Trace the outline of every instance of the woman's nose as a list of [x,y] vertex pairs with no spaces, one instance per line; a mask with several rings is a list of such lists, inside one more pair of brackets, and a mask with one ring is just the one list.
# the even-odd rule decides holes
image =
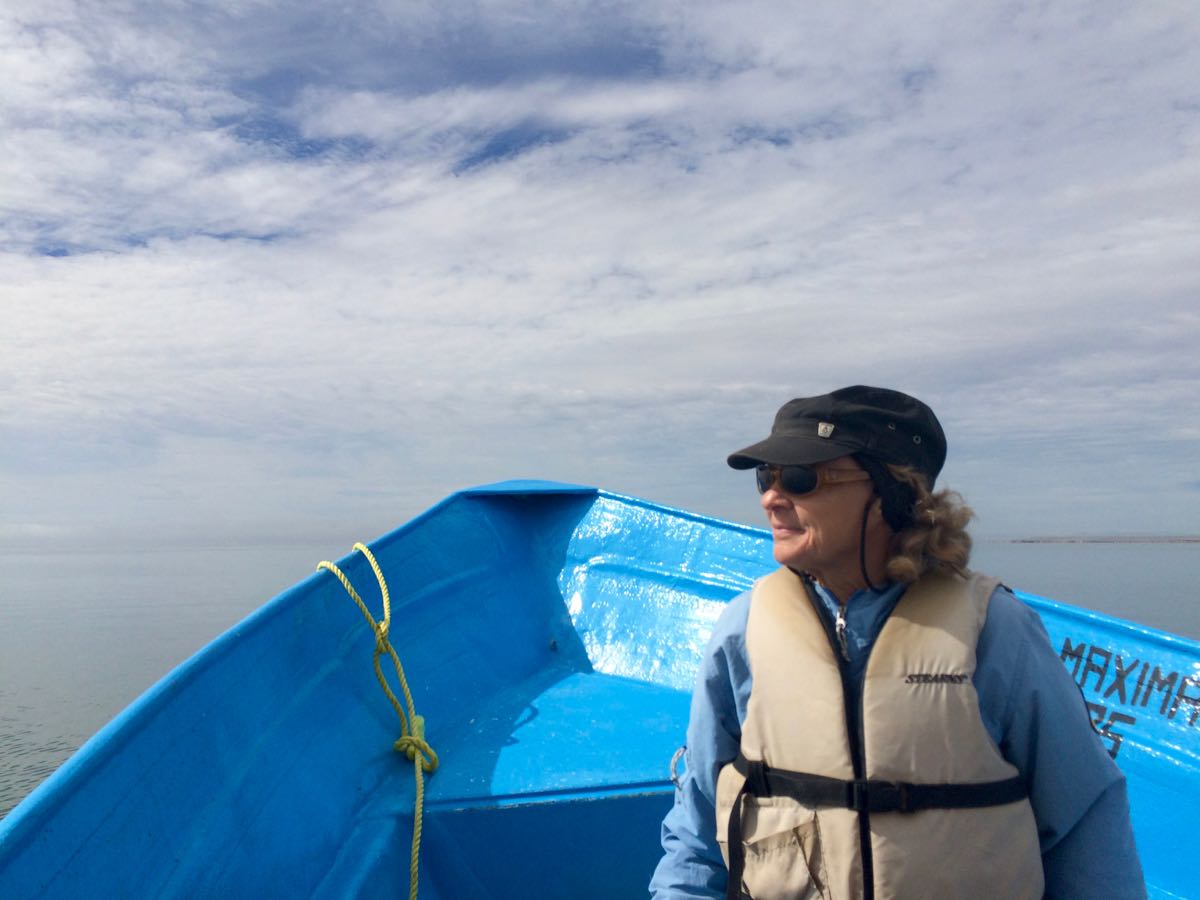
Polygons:
[[760,495],[760,504],[764,510],[769,510],[783,501],[782,493],[778,490],[776,482],[769,488]]

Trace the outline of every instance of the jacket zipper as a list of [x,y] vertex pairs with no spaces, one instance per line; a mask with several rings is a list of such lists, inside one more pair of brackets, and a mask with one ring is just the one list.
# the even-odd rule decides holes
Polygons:
[[[854,687],[848,669],[849,656],[844,604],[839,603],[836,621],[831,625],[820,607],[820,602],[815,595],[815,589],[805,581],[806,591],[824,629],[838,665],[843,691],[843,704],[853,772],[855,780],[865,780],[865,763],[863,749],[865,745],[862,694],[862,678],[859,685],[856,714],[852,714],[849,701]],[[858,812],[858,822],[863,882],[863,900],[874,900],[873,856],[871,845],[869,812],[864,808]],[[865,679],[865,665],[862,673]]]
[[846,628],[845,605],[839,602],[835,625],[835,629],[838,646],[841,652],[842,657],[848,664],[850,661]]

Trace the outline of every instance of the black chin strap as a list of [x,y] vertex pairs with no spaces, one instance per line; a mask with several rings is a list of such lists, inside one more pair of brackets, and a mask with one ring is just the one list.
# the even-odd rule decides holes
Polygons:
[[867,570],[866,559],[866,546],[865,541],[869,515],[871,508],[878,497],[872,495],[868,500],[863,512],[860,530],[860,548],[859,557],[861,574],[868,589],[877,592],[882,591],[884,587],[878,587],[872,582]]

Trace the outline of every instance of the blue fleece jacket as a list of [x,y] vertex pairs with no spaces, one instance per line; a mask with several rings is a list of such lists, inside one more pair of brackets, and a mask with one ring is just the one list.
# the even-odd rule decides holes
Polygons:
[[[1143,876],[1134,844],[1124,778],[1093,729],[1082,696],[1054,651],[1038,616],[1002,587],[993,594],[977,648],[977,665],[974,681],[984,725],[1006,758],[1026,779],[1038,829],[1048,898],[1145,898]],[[752,675],[744,641],[751,596],[748,591],[731,601],[716,624],[694,690],[687,736],[687,770],[661,830],[664,853],[649,887],[656,900],[723,897],[727,878],[715,834],[715,783],[721,767],[736,756],[752,686]],[[882,591],[859,590],[846,604],[846,627],[852,683],[859,685],[873,644],[903,592],[904,585],[891,585]],[[814,583],[823,614],[833,622],[838,600]]]

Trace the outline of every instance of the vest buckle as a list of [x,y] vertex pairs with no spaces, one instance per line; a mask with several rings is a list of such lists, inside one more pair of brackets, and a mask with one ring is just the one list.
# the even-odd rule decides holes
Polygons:
[[857,812],[910,812],[914,809],[910,804],[909,787],[908,783],[871,780],[847,780],[847,808]]
[[867,781],[858,780],[846,781],[847,791],[847,797],[846,808],[860,813],[867,809],[868,800],[869,794]]

